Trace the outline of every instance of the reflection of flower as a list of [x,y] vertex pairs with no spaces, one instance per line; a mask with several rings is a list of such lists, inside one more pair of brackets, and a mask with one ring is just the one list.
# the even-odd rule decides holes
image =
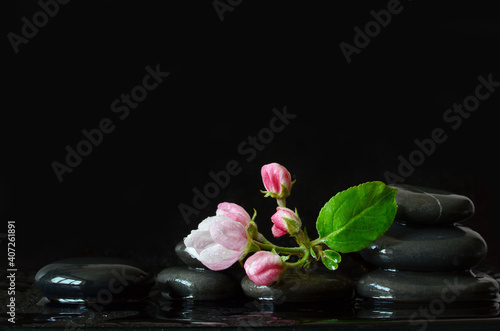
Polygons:
[[302,225],[301,221],[298,217],[296,213],[289,209],[284,207],[277,207],[277,212],[270,218],[274,224],[272,228],[272,232],[275,237],[280,237],[288,233],[294,235],[299,232]]
[[285,264],[280,256],[274,253],[267,251],[259,251],[247,259],[244,265],[245,270],[248,277],[256,284],[260,286],[268,286],[280,279],[283,272],[285,268]]
[[216,216],[208,217],[199,224],[198,229],[192,231],[184,240],[186,247],[186,251],[192,256],[200,261],[208,268],[215,271],[227,269],[238,260],[246,253],[248,242],[246,231],[246,226],[251,222],[250,218],[244,209],[236,204],[228,203],[219,204]]
[[292,188],[291,176],[289,172],[286,168],[281,165],[277,163],[269,163],[271,164],[264,165],[261,170],[261,174],[264,185],[267,191],[262,193],[266,193],[266,196],[270,196],[277,199],[283,199],[289,196]]

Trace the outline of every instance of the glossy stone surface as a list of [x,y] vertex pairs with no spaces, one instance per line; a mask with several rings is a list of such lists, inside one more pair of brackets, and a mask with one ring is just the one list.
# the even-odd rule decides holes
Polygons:
[[186,266],[180,266],[163,269],[158,275],[156,279],[157,287],[164,293],[166,297],[173,298],[180,298],[198,300],[220,300],[230,298],[241,294],[241,289],[237,280],[229,275],[222,272],[217,272],[204,269],[193,268]]
[[313,302],[324,301],[347,300],[352,298],[353,294],[353,287],[350,280],[344,274],[339,271],[318,270],[310,273],[296,272],[298,273],[289,273],[283,277],[280,283],[270,286],[259,286],[254,283],[247,277],[243,278],[241,285],[245,294],[250,297],[263,300],[271,300],[278,303],[283,302]]
[[370,272],[361,277],[356,285],[356,292],[361,296],[366,298],[388,300],[399,302],[430,302],[434,300],[440,300],[445,304],[449,304],[455,302],[478,301],[498,299],[499,285],[492,277],[486,275],[476,276],[471,271],[449,272],[428,272],[396,271],[384,270],[378,269]]
[[470,199],[464,196],[444,191],[416,186],[398,184],[390,186],[398,189],[396,196],[396,201],[398,205],[396,220],[409,223],[420,224],[448,224],[463,221],[471,217],[474,213],[474,205]]
[[186,247],[183,241],[180,241],[175,247],[175,252],[176,254],[186,265],[197,268],[205,268],[205,267],[198,259],[194,258],[186,251]]
[[486,256],[487,246],[483,238],[476,232],[464,226],[430,227],[420,228],[394,223],[389,230],[366,248],[359,252],[365,260],[382,268],[403,270],[426,271],[443,271],[466,270],[476,265]]
[[120,302],[145,298],[154,284],[154,279],[152,274],[146,272],[135,266],[134,262],[126,260],[109,258],[75,258],[54,262],[40,269],[35,277],[35,284],[45,297],[51,300],[66,303],[95,302],[104,305],[114,302]]

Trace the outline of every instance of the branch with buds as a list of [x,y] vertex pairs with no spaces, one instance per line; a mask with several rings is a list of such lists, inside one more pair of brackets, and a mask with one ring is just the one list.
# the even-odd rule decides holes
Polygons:
[[[264,196],[276,199],[278,205],[276,213],[271,216],[273,236],[277,238],[287,234],[294,238],[297,243],[297,247],[281,247],[270,242],[259,232],[255,219],[257,214],[255,210],[252,219],[242,207],[234,203],[223,202],[219,204],[215,215],[204,219],[184,240],[188,252],[211,270],[217,271],[226,269],[238,261],[243,265],[248,277],[257,285],[268,286],[280,281],[286,271],[295,268],[302,268],[315,261],[321,261],[330,270],[336,270],[341,260],[341,253],[359,251],[381,236],[391,225],[396,213],[397,206],[395,200],[396,189],[387,186],[380,182],[368,182],[338,193],[321,210],[316,223],[319,237],[313,241],[309,238],[296,209],[293,211],[286,207],[286,199],[291,193],[293,183],[289,171],[278,163],[263,165],[261,172],[263,182],[265,187]],[[287,262],[291,256],[296,256],[296,262]]]

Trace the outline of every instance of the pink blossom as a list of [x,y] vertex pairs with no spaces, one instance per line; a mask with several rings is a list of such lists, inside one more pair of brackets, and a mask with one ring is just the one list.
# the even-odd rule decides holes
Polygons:
[[249,215],[242,207],[238,205],[233,203],[224,202],[219,204],[215,215],[225,216],[230,218],[240,223],[246,227],[250,223],[251,219]]
[[283,207],[277,207],[277,212],[270,218],[274,224],[272,228],[272,232],[275,237],[280,237],[288,233],[294,235],[299,232],[302,225],[301,221],[297,214],[291,210],[287,208]]
[[286,168],[281,165],[277,163],[270,163],[262,167],[261,172],[263,182],[266,189],[266,196],[270,196],[274,198],[281,199],[285,198],[289,196],[292,188],[291,176],[289,172]]
[[256,284],[260,286],[268,286],[280,279],[283,272],[285,268],[285,265],[280,256],[274,253],[267,251],[259,251],[247,259],[244,265],[244,268],[248,277]]
[[228,216],[220,215],[208,217],[199,224],[198,229],[192,231],[184,240],[187,252],[208,268],[215,271],[227,269],[242,257],[246,253],[248,242],[245,226],[241,223]]

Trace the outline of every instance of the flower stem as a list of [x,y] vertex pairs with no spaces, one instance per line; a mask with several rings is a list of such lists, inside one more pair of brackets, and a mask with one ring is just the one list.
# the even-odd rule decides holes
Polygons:
[[309,251],[303,247],[301,247],[305,250],[303,250],[304,254],[301,259],[293,263],[286,263],[287,270],[288,269],[289,269],[302,266],[307,260],[309,257]]
[[278,252],[286,254],[300,255],[305,254],[307,250],[301,247],[285,247],[277,246],[271,243],[263,243],[256,241],[253,242],[262,249],[271,251],[273,249]]
[[277,198],[276,201],[277,199],[277,203],[279,207],[286,207],[286,198]]
[[323,243],[323,238],[319,238],[317,239],[316,239],[311,242],[311,246],[315,246]]
[[259,243],[269,244],[273,244],[268,240],[259,232],[258,231],[256,238],[255,236],[256,241],[261,242]]

